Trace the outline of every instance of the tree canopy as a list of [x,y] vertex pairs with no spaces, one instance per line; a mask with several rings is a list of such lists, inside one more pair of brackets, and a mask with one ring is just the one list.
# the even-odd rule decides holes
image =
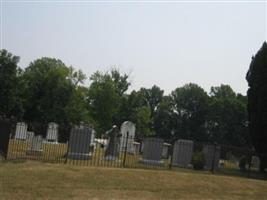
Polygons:
[[[14,117],[21,121],[47,123],[52,121],[69,126],[83,122],[93,125],[97,132],[98,137],[114,125],[120,126],[125,121],[129,120],[136,124],[136,140],[147,136],[160,137],[167,141],[179,138],[213,142],[242,146],[251,145],[247,129],[247,97],[240,94],[236,94],[229,85],[212,86],[208,93],[197,84],[191,83],[176,88],[169,94],[164,94],[164,90],[155,85],[150,88],[142,87],[138,90],[129,91],[131,84],[129,75],[114,67],[105,72],[97,71],[89,77],[89,84],[86,76],[81,70],[77,70],[72,66],[68,66],[58,59],[43,57],[32,62],[24,69],[18,68],[19,57],[13,55],[5,50],[1,50],[0,57],[0,112],[7,117]],[[265,72],[252,66],[247,79],[252,80],[250,97],[256,94],[255,90],[264,90],[259,87],[263,80],[258,83],[254,83],[260,75],[253,75],[256,71]],[[258,65],[263,65],[258,61],[252,61]],[[67,133],[62,132],[64,138]],[[254,101],[249,105],[255,105]],[[264,59],[260,55],[260,60]]]
[[267,144],[266,146],[267,140],[267,44],[265,41],[260,49],[252,59],[248,72],[246,77],[248,82],[249,88],[247,92],[248,100],[249,127],[250,137],[251,135],[253,146],[254,144],[255,149],[258,153],[261,161],[261,165],[260,167],[262,171],[267,167],[267,159],[266,155],[267,151]]

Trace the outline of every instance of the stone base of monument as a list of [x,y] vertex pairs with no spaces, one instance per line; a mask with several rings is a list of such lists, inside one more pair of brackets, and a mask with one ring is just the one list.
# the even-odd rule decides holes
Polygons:
[[139,162],[139,163],[149,165],[161,166],[165,163],[163,161],[159,160],[155,160],[141,159]]
[[26,150],[26,155],[28,155],[41,156],[43,154],[43,150],[35,150],[30,149]]
[[67,156],[69,159],[80,160],[87,160],[92,158],[92,154],[90,153],[87,154],[83,153],[79,153],[69,152]]
[[193,165],[191,164],[185,165],[174,163],[172,163],[173,168],[174,167],[178,167],[183,168],[193,169]]
[[118,157],[110,155],[109,156],[105,156],[104,159],[105,160],[109,161],[113,161],[120,162],[120,159],[119,161]]

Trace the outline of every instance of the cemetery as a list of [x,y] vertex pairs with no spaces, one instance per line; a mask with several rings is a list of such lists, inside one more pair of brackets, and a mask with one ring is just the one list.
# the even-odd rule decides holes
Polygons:
[[[76,165],[81,165],[105,167],[116,167],[162,169],[183,170],[191,170],[196,168],[194,165],[197,162],[193,158],[200,152],[203,156],[202,160],[196,160],[202,162],[200,170],[226,174],[238,174],[247,177],[246,168],[251,172],[257,172],[260,166],[258,157],[254,155],[251,158],[251,164],[245,163],[244,168],[240,167],[244,150],[231,149],[230,147],[195,142],[191,140],[177,139],[171,143],[165,142],[162,138],[149,137],[137,142],[135,136],[135,124],[129,121],[124,121],[119,128],[115,125],[102,136],[105,138],[96,138],[96,133],[92,126],[81,123],[80,125],[71,127],[70,132],[69,139],[64,142],[59,141],[59,126],[55,123],[48,123],[47,130],[44,137],[41,135],[37,135],[32,131],[27,131],[27,123],[17,123],[13,136],[9,141],[9,146],[7,156],[7,160],[39,160],[49,162]],[[245,169],[243,172],[240,168]]]

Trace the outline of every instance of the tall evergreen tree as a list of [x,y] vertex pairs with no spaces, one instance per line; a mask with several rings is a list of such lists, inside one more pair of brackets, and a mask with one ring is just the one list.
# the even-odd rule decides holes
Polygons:
[[252,59],[246,78],[248,82],[249,88],[247,92],[248,96],[248,102],[249,124],[249,129],[253,144],[257,152],[261,162],[260,169],[262,172],[267,166],[267,107],[267,44],[265,41],[261,48],[257,53]]

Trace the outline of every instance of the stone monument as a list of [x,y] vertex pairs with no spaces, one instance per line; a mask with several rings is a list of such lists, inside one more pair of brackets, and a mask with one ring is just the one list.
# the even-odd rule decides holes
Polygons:
[[172,165],[174,166],[186,168],[191,167],[191,163],[193,152],[193,148],[194,144],[193,141],[189,140],[186,140],[180,139],[175,142],[173,150]]

